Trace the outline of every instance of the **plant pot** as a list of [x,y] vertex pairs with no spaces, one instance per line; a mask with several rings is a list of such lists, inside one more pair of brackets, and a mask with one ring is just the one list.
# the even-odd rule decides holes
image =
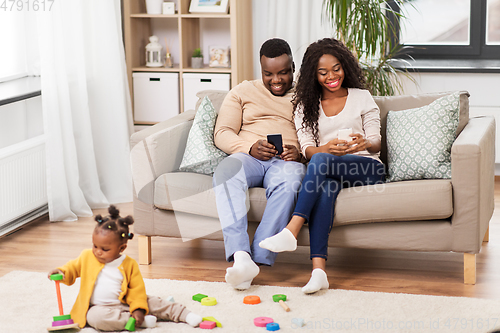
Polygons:
[[191,67],[194,68],[203,68],[203,58],[201,57],[192,57],[191,60]]
[[162,8],[163,0],[146,0],[146,6],[147,14],[162,14]]

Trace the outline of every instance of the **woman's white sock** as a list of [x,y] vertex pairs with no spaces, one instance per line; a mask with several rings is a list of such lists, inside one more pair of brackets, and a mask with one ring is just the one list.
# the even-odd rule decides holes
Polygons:
[[326,272],[319,268],[317,268],[312,271],[311,277],[309,281],[302,289],[303,292],[307,294],[314,293],[322,289],[327,289],[329,288],[329,284]]
[[282,231],[271,237],[269,237],[260,242],[259,245],[260,247],[268,250],[274,252],[295,251],[297,247],[297,240],[293,234],[289,229],[285,228]]
[[232,267],[227,268],[225,278],[226,282],[230,284],[234,289],[244,290],[249,288],[253,279],[259,274],[260,269],[255,263],[247,252],[243,251],[238,251],[234,253],[234,263]]

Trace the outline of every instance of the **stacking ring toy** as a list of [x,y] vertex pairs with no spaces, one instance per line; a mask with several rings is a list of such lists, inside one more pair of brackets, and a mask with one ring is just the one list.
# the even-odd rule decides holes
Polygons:
[[260,327],[266,327],[267,324],[272,323],[274,322],[272,318],[266,317],[256,317],[254,320],[254,322],[255,326]]
[[217,304],[217,302],[215,298],[213,297],[206,297],[202,299],[201,300],[201,305],[208,306],[213,306]]
[[244,297],[243,302],[245,304],[250,304],[254,305],[255,304],[259,304],[261,301],[259,296],[252,295]]
[[274,323],[275,322],[271,323],[268,323],[266,326],[266,330],[269,331],[276,331],[280,329],[280,327],[278,323]]

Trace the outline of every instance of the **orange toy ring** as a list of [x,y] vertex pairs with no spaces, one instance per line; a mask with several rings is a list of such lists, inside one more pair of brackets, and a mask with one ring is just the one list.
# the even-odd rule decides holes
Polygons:
[[244,297],[243,302],[245,304],[250,304],[255,305],[253,304],[258,304],[262,301],[260,301],[260,297],[258,296],[250,295],[252,296],[248,296]]

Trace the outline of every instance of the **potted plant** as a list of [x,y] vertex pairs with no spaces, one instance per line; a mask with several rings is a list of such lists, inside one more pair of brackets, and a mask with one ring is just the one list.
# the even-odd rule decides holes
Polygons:
[[203,68],[203,56],[200,48],[197,48],[193,51],[191,61],[192,68]]
[[[367,82],[367,87],[373,95],[390,96],[402,91],[401,73],[415,83],[414,78],[410,75],[405,66],[408,62],[402,59],[397,59],[398,54],[402,53],[404,47],[395,44],[393,36],[395,21],[388,17],[403,18],[402,5],[406,0],[391,0],[391,7],[386,0],[324,0],[323,5],[326,9],[327,17],[332,24],[337,34],[337,38],[343,42],[357,57],[364,72]],[[393,66],[397,61],[398,67]]]

